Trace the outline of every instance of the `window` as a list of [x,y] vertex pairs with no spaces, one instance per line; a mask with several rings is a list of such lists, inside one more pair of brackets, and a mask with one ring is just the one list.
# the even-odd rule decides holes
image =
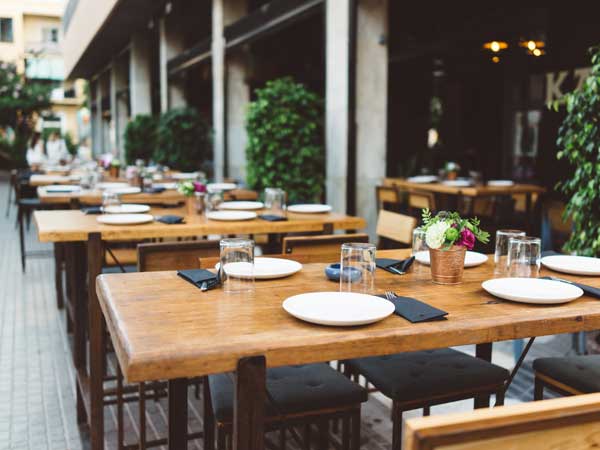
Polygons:
[[42,41],[45,43],[58,43],[59,33],[59,32],[58,28],[44,28],[42,31]]
[[0,18],[0,42],[13,42],[13,27],[12,18]]

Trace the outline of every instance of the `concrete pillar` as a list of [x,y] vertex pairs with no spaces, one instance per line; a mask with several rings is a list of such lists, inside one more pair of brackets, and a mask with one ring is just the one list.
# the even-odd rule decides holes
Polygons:
[[150,39],[143,33],[137,33],[132,36],[130,51],[129,82],[131,116],[134,117],[139,114],[152,114],[152,103],[151,98],[152,94],[151,87],[151,52]]
[[226,93],[227,99],[226,106],[227,166],[228,167],[227,176],[239,180],[245,181],[246,177],[246,150],[247,136],[245,126],[245,117],[248,104],[250,100],[250,89],[246,81],[246,64],[244,54],[239,51],[227,56]]
[[357,125],[356,140],[356,213],[367,220],[369,233],[373,242],[378,211],[375,202],[375,187],[385,177],[386,167],[387,133],[388,73],[388,47],[383,43],[388,34],[388,0],[359,0],[357,11],[356,76],[356,121]]
[[104,153],[105,149],[104,138],[104,126],[102,114],[102,89],[101,76],[99,76],[96,81],[95,98],[95,131],[96,129],[95,136],[94,152],[99,155]]
[[90,82],[90,107],[91,105],[90,114],[91,140],[92,150],[94,155],[98,155],[101,153],[99,119],[100,112],[97,108],[98,84],[98,79]]
[[159,67],[160,79],[160,98],[161,112],[165,112],[171,108],[181,107],[186,105],[184,90],[182,86],[177,83],[169,83],[167,64],[170,59],[179,54],[185,49],[182,33],[178,32],[176,25],[170,20],[170,16],[164,16],[159,19]]
[[350,47],[350,33],[351,7],[353,0],[326,0],[326,7],[326,98],[325,112],[326,126],[325,133],[326,155],[326,195],[327,201],[336,212],[345,213],[347,209],[348,135],[349,127]]
[[225,172],[226,124],[226,74],[224,28],[245,15],[247,10],[246,5],[246,0],[213,0],[212,7],[212,65],[213,87],[213,114],[214,148],[213,147],[215,178],[222,181]]
[[112,122],[114,130],[114,148],[118,150],[117,157],[124,162],[124,143],[123,136],[128,120],[128,106],[126,97],[122,95],[123,90],[127,88],[128,79],[127,66],[126,61],[121,57],[113,60],[110,71],[110,92],[111,112]]

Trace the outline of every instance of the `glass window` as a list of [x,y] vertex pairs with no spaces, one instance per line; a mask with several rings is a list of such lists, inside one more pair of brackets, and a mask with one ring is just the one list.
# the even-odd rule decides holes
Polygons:
[[0,42],[13,42],[13,27],[12,18],[0,18]]
[[44,43],[58,43],[59,33],[59,32],[58,28],[44,28],[42,31],[42,38]]

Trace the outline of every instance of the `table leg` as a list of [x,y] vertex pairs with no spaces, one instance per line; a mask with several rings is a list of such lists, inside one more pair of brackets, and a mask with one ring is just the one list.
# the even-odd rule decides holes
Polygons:
[[91,233],[88,238],[87,247],[88,275],[88,320],[90,369],[89,380],[89,401],[90,406],[89,417],[91,450],[100,450],[104,449],[104,420],[103,401],[104,393],[103,389],[105,338],[104,320],[95,289],[97,275],[101,274],[103,251],[103,244],[100,233]]
[[266,360],[264,356],[255,357],[243,358],[239,360],[235,377],[234,405],[233,440],[233,450],[264,450],[264,426],[266,391]]
[[187,388],[188,386],[187,379],[176,379],[168,381],[168,446],[169,450],[179,450],[187,448],[187,424],[188,420],[187,401]]
[[64,301],[63,276],[63,269],[64,253],[63,249],[64,244],[57,241],[54,245],[55,269],[55,285],[57,305],[57,309],[63,309],[64,305]]
[[481,343],[476,345],[476,357],[484,360],[488,362],[491,362],[492,356],[492,343]]

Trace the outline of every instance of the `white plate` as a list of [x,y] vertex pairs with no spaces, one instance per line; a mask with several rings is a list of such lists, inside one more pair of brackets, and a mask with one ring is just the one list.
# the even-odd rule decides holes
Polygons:
[[110,188],[106,189],[106,192],[108,192],[120,195],[135,194],[140,193],[141,189],[139,187],[135,187],[127,186],[129,187],[114,188]]
[[227,202],[224,202],[219,205],[219,208],[225,210],[256,210],[264,208],[264,204],[262,202],[250,201],[231,201]]
[[342,326],[351,326],[362,325],[377,322],[387,317],[394,312],[395,307],[391,302],[382,298],[364,294],[344,292],[312,292],[293,296],[286,299],[282,305],[285,311],[297,318],[309,322],[323,325]]
[[514,181],[510,180],[490,180],[487,182],[488,186],[495,187],[506,187],[515,185]]
[[234,183],[208,183],[207,186],[207,190],[212,192],[217,191],[228,191],[233,190],[237,188],[237,185]]
[[468,180],[460,179],[456,180],[446,180],[441,183],[445,185],[453,187],[467,187],[472,185],[472,181]]
[[158,188],[163,188],[167,190],[176,189],[177,189],[177,183],[173,182],[169,183],[170,182],[167,182],[163,183],[153,183],[152,186]]
[[583,291],[578,287],[567,283],[551,280],[535,278],[499,278],[488,280],[482,283],[483,289],[493,295],[501,298],[518,302],[538,304],[552,304],[565,303],[578,298],[583,295]]
[[300,213],[314,214],[317,213],[325,213],[329,212],[333,209],[330,205],[320,204],[299,204],[295,205],[292,205],[287,208],[289,212]]
[[150,211],[150,206],[141,204],[123,204],[119,205],[112,205],[102,208],[103,213],[112,214],[136,214],[145,213]]
[[425,184],[432,183],[438,181],[438,177],[434,175],[421,175],[419,176],[415,176],[407,178],[407,181],[410,182],[414,183]]
[[541,258],[541,263],[546,267],[552,270],[565,273],[580,275],[600,275],[600,258],[566,255],[553,255]]
[[82,189],[78,186],[72,185],[53,185],[49,186],[45,186],[45,191],[48,193],[68,193],[77,192],[81,190]]
[[[274,279],[288,277],[300,271],[303,266],[296,261],[280,258],[256,257],[254,260],[254,279]],[[252,276],[250,264],[241,262],[239,263],[228,263],[225,270],[228,276],[239,278],[248,278]],[[220,265],[218,262],[214,267],[218,270]]]
[[175,173],[171,175],[171,178],[177,180],[190,180],[194,179],[198,176],[198,172],[194,172],[188,173],[181,172],[179,173]]
[[[467,251],[465,257],[464,267],[466,268],[478,266],[484,263],[488,260],[488,256],[484,254],[476,252]],[[415,254],[415,260],[420,263],[426,265],[430,265],[430,255],[429,251],[420,251]]]
[[132,225],[148,223],[153,221],[154,217],[149,214],[105,214],[97,217],[97,221],[103,224],[110,225]]
[[212,220],[225,221],[231,221],[250,220],[254,219],[258,216],[255,212],[245,211],[212,211],[207,213],[207,218]]
[[130,186],[128,183],[124,182],[101,182],[96,184],[96,188],[100,190],[104,190],[108,189],[112,190],[118,188],[126,188]]

